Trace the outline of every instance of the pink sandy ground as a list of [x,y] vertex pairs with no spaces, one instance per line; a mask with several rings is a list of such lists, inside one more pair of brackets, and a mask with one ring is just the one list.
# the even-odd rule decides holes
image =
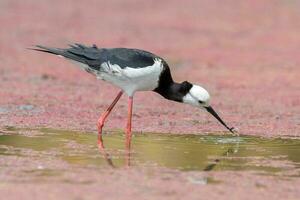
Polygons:
[[[283,1],[277,0],[228,0],[146,1],[130,0],[91,1],[1,0],[0,5],[0,127],[8,126],[25,127],[46,127],[92,131],[96,130],[97,117],[107,106],[119,90],[103,82],[96,81],[94,77],[80,70],[66,61],[53,56],[25,50],[34,44],[64,47],[69,43],[76,42],[88,44],[96,44],[101,47],[131,47],[149,50],[165,58],[171,66],[174,78],[179,81],[188,80],[202,85],[211,92],[212,103],[228,124],[236,127],[240,133],[267,137],[288,136],[300,136],[300,2],[296,0]],[[265,187],[259,188],[252,185],[258,178],[253,175],[229,172],[218,175],[221,179],[231,179],[230,183],[203,187],[192,186],[173,178],[164,184],[159,177],[150,180],[148,187],[158,191],[145,194],[145,199],[154,199],[175,193],[174,199],[201,199],[213,198],[228,199],[263,199],[268,196],[279,199],[285,196],[293,198],[299,197],[299,180],[285,181],[264,177]],[[198,109],[165,100],[157,94],[140,92],[135,95],[133,126],[134,131],[202,134],[208,132],[220,132],[224,130],[215,119]],[[16,185],[5,184],[0,186],[1,194],[6,194],[16,188],[21,196],[43,198],[43,193],[37,191],[51,192],[53,195],[90,194],[95,198],[102,198],[102,194],[114,194],[116,199],[124,199],[136,196],[142,199],[143,193],[132,186],[128,188],[126,180],[142,182],[143,173],[121,170],[110,174],[101,174],[98,184],[78,190],[72,185],[65,185],[58,188],[53,185]],[[106,129],[122,128],[126,124],[127,102],[123,96],[106,125]],[[116,183],[109,180],[121,176]],[[82,196],[78,198],[73,199],[89,199]],[[29,187],[36,191],[30,193]],[[102,179],[107,181],[101,186]],[[125,197],[121,194],[124,189]]]

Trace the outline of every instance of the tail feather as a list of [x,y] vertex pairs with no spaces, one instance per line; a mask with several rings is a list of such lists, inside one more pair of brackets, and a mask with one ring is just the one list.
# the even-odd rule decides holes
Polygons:
[[[29,48],[27,49],[38,51],[52,54],[62,56],[68,59],[83,63],[83,64],[87,64],[87,62],[84,58],[69,51],[69,49],[65,49],[55,48],[47,47],[40,45],[36,45],[35,48]],[[75,44],[76,46],[72,45],[68,45],[72,48],[81,47],[77,44]]]
[[46,47],[41,45],[37,45],[33,48],[28,49],[33,50],[52,54],[62,56],[70,60],[78,62],[84,64],[85,67],[83,67],[86,71],[90,72],[92,70],[100,70],[100,67],[102,63],[101,55],[102,49],[99,49],[95,44],[91,47],[87,47],[87,46],[80,44],[77,43],[73,44],[69,44],[69,48],[61,49],[63,48],[56,48]]
[[61,49],[55,48],[51,48],[39,45],[34,46],[38,48],[29,48],[27,49],[43,52],[50,53],[56,55],[63,55],[63,50]]

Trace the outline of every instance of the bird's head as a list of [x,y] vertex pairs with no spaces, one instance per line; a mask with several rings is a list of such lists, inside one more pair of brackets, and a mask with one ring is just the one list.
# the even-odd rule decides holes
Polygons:
[[198,85],[192,85],[192,87],[190,89],[183,98],[183,103],[190,104],[190,105],[202,108],[209,106],[210,96],[208,92],[202,87]]
[[229,131],[233,133],[234,128],[229,128],[226,124],[219,116],[210,105],[210,96],[207,90],[202,87],[198,85],[195,85],[193,84],[189,91],[186,93],[182,100],[183,102],[184,103],[197,107],[204,109],[214,116],[220,123],[226,127]]

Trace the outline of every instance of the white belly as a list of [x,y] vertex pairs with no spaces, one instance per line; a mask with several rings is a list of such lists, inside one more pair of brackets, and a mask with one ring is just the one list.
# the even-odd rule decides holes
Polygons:
[[133,68],[127,67],[122,69],[119,65],[113,65],[109,63],[105,63],[101,65],[101,72],[97,73],[97,77],[110,83],[122,89],[127,95],[131,96],[137,91],[150,91],[155,89],[158,85],[160,75],[163,69],[163,65],[160,59],[156,59],[153,65],[151,66],[140,68]]

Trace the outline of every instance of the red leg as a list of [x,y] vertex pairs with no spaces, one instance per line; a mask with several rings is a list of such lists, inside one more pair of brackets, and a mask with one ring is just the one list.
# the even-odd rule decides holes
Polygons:
[[107,109],[101,116],[98,121],[97,125],[98,129],[98,144],[100,148],[104,149],[104,147],[102,137],[102,129],[104,125],[104,123],[106,119],[122,95],[123,93],[123,91],[120,91],[117,96],[112,103]]
[[131,140],[132,134],[131,129],[132,113],[133,101],[133,97],[129,97],[128,104],[128,118],[126,130],[126,146],[127,156],[126,160],[128,167],[130,164],[130,156]]

